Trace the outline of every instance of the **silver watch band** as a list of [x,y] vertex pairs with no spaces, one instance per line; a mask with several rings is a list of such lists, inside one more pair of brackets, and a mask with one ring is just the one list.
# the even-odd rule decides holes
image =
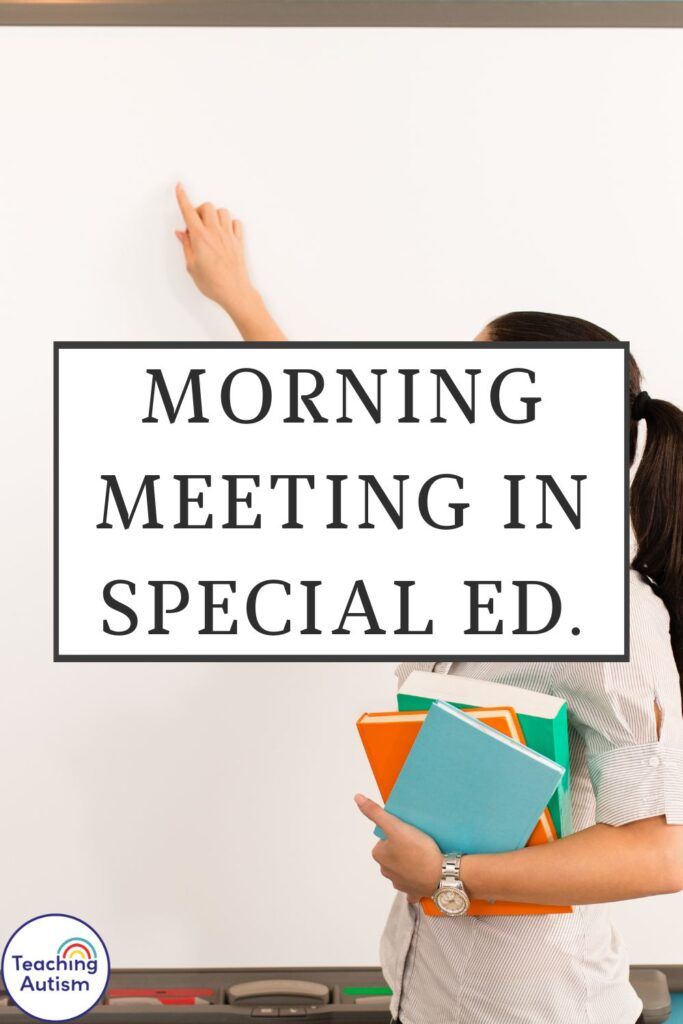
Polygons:
[[441,912],[449,916],[457,916],[467,913],[471,902],[460,877],[460,871],[462,855],[458,852],[452,852],[443,855],[441,877],[438,887],[432,896],[433,901]]
[[462,854],[455,852],[444,854],[442,865],[442,881],[460,882],[460,867],[462,858]]

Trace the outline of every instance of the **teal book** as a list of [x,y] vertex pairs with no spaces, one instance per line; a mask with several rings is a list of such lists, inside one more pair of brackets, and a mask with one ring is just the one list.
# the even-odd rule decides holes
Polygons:
[[[437,700],[432,704],[387,800],[386,810],[431,836],[443,852],[480,853],[501,852],[523,848],[565,772],[561,766],[447,703]],[[376,827],[375,834],[384,837],[382,830]]]
[[403,711],[428,709],[434,699],[439,699],[460,708],[510,706],[516,710],[527,746],[561,765],[565,770],[563,777],[548,806],[559,838],[572,832],[570,786],[568,722],[566,701],[547,693],[529,690],[524,687],[456,675],[421,671],[412,671],[398,691],[398,708]]

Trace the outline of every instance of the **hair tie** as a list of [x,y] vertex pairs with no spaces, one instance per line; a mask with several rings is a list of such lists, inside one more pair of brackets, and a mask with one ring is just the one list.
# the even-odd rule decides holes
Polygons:
[[647,391],[640,391],[633,400],[631,408],[631,417],[635,422],[644,418],[649,404],[652,400]]

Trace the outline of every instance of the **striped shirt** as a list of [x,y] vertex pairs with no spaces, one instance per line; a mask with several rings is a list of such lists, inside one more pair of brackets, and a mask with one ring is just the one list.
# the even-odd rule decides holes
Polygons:
[[[398,892],[380,942],[382,970],[393,991],[391,1013],[405,1024],[634,1024],[643,1006],[629,982],[629,960],[621,938],[610,921],[609,905],[576,906],[570,915],[429,917]],[[413,669],[441,671],[500,682],[554,694],[567,701],[570,726],[570,768],[573,828],[576,832],[599,822],[617,826],[636,820],[665,814],[668,823],[683,824],[683,724],[679,678],[671,649],[668,612],[647,583],[631,571],[631,649],[629,662],[509,663],[405,663],[395,670],[400,684]],[[655,703],[661,715],[658,735]]]

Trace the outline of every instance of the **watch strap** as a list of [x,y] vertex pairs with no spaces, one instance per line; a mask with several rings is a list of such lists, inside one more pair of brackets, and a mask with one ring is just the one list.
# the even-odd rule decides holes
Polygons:
[[453,852],[444,855],[442,863],[442,882],[460,882],[460,868],[462,856],[459,852]]

